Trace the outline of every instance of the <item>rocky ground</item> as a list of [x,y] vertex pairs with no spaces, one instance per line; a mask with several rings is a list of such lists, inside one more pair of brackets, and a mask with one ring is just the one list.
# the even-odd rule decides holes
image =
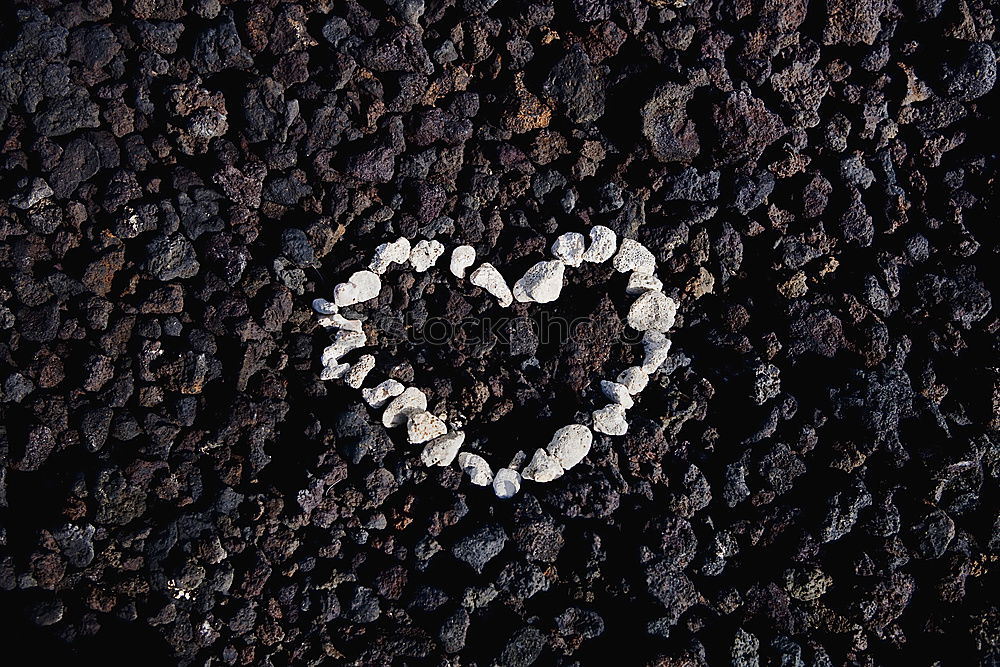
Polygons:
[[[985,0],[14,0],[0,9],[0,407],[5,427],[0,433],[0,596],[5,650],[25,649],[38,661],[95,658],[106,664],[659,664],[994,664],[1000,661],[1000,495],[1000,324],[991,294],[998,281],[995,3]],[[630,412],[627,436],[597,438],[590,456],[562,478],[502,502],[452,469],[424,469],[414,446],[382,424],[353,389],[319,379],[319,354],[330,338],[310,308],[379,244],[402,236],[465,243],[513,277],[544,256],[555,235],[598,224],[653,249],[665,287],[681,304],[670,361]],[[596,399],[596,379],[634,360],[635,349],[615,342],[625,328],[624,280],[605,265],[575,270],[552,314],[599,320],[610,334],[591,341],[543,342],[518,334],[515,346],[376,339],[379,374],[422,387],[436,412],[466,418],[471,441],[498,460],[532,448]],[[497,314],[493,297],[449,276],[444,260],[425,274],[404,270],[358,313],[369,322]]]

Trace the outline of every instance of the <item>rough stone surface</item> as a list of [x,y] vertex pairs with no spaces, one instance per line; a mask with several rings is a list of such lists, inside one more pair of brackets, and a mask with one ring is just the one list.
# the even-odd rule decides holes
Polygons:
[[390,401],[383,411],[382,420],[383,425],[388,428],[402,426],[408,423],[409,413],[427,411],[427,397],[422,391],[414,387],[409,387]]
[[506,307],[512,303],[514,298],[512,293],[505,280],[498,270],[489,263],[483,263],[473,271],[470,277],[470,282],[474,285],[482,288],[492,295],[497,298],[501,306]]
[[561,292],[564,279],[564,263],[556,260],[539,262],[529,269],[515,284],[513,290],[513,298],[520,302],[527,302],[548,303],[556,300]]
[[467,268],[473,265],[475,261],[476,255],[475,249],[471,246],[467,245],[459,245],[452,251],[449,270],[452,274],[459,278],[465,278]]

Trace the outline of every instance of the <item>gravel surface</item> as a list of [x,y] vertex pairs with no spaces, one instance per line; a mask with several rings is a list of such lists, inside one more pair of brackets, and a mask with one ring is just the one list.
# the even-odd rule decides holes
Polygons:
[[[22,649],[36,663],[231,665],[964,665],[1000,663],[1000,337],[993,293],[999,283],[996,2],[970,0],[15,0],[0,8],[0,603],[5,650]],[[344,353],[365,360],[365,393],[322,375],[321,354],[335,337],[312,308],[335,310],[361,322],[369,347]],[[542,449],[557,430],[606,405],[617,398],[590,444],[567,437],[556,459]],[[386,429],[381,411],[407,385],[427,396],[420,424]],[[495,321],[516,316],[487,337],[420,338],[430,322]],[[530,324],[536,316],[589,321],[589,335],[541,337]],[[643,347],[661,349],[668,321],[671,349],[658,373],[618,374],[643,364]],[[447,435],[422,461],[423,440],[441,436],[440,420],[465,429],[461,455]],[[630,253],[610,262],[609,233]],[[449,261],[460,245],[474,263]]]

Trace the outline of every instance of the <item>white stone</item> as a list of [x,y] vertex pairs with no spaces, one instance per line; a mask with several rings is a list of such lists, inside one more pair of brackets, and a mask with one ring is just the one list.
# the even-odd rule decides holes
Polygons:
[[476,251],[471,245],[460,245],[452,251],[450,263],[450,272],[458,278],[465,278],[466,270],[475,262],[476,256]]
[[529,464],[521,471],[522,478],[542,483],[551,481],[561,476],[564,472],[562,467],[556,459],[550,455],[543,449],[539,447],[534,454]]
[[512,497],[520,490],[521,484],[521,475],[516,471],[509,468],[501,468],[497,472],[493,480],[493,486],[495,494],[498,498],[505,499]]
[[349,282],[336,284],[333,291],[334,303],[339,307],[343,307],[358,303],[356,299],[358,290],[356,285]]
[[426,444],[421,454],[421,461],[426,466],[448,466],[454,461],[462,444],[464,444],[465,438],[464,432],[459,431],[446,434],[435,438]]
[[492,483],[493,477],[492,471],[488,463],[481,456],[467,452],[462,452],[458,454],[458,464],[469,477],[472,484],[480,486],[486,486]]
[[520,280],[515,283],[513,290],[513,297],[520,302],[528,302],[547,303],[557,299],[562,289],[565,265],[557,260],[539,262],[529,269]]
[[505,307],[510,306],[513,300],[513,296],[505,280],[502,275],[494,266],[489,263],[483,263],[473,271],[470,277],[470,282],[474,285],[482,288],[492,295],[497,298],[501,306]]
[[388,379],[372,388],[365,388],[361,390],[362,396],[366,403],[373,408],[378,409],[385,405],[388,401],[402,393],[405,388],[403,384],[393,379]]
[[648,291],[658,291],[662,290],[663,284],[656,276],[633,271],[629,276],[628,282],[626,288],[626,293],[633,296],[641,294]]
[[356,271],[347,281],[357,287],[356,303],[362,303],[368,301],[377,297],[381,290],[381,280],[377,274],[367,270]]
[[324,381],[343,378],[347,374],[351,367],[350,364],[344,363],[324,366],[320,373],[320,379]]
[[582,257],[584,261],[595,263],[603,263],[613,256],[617,247],[617,236],[615,232],[606,226],[600,225],[596,225],[590,229],[589,236],[591,241],[590,245],[584,253]]
[[350,331],[341,329],[336,332],[332,344],[326,347],[321,356],[321,362],[323,366],[328,366],[337,364],[343,355],[353,350],[364,346],[367,342],[367,338],[363,332]]
[[312,301],[312,308],[318,313],[322,315],[333,315],[338,312],[338,308],[334,303],[322,298],[317,298]]
[[647,331],[651,330],[666,332],[673,326],[677,311],[677,303],[672,299],[661,292],[649,291],[639,296],[629,309],[627,321],[630,326],[638,331]]
[[354,389],[359,389],[362,385],[365,379],[375,365],[375,357],[369,354],[361,356],[355,364],[351,366],[350,370],[345,377],[345,383],[350,387]]
[[663,333],[656,331],[646,331],[643,337],[644,360],[640,369],[648,375],[654,373],[667,358],[671,345],[671,341],[665,337]]
[[568,266],[575,267],[580,266],[583,260],[585,244],[585,239],[582,234],[575,232],[569,232],[561,235],[556,239],[551,248],[551,251],[554,256]]
[[630,394],[635,395],[641,392],[647,385],[649,378],[642,368],[637,366],[633,366],[622,371],[618,376],[616,380],[618,383],[626,387]]
[[559,464],[563,469],[568,470],[584,459],[590,451],[594,437],[586,425],[574,424],[562,428],[556,431],[552,439],[546,448],[548,452]]
[[348,319],[338,313],[333,315],[323,316],[318,319],[319,324],[325,328],[331,328],[340,329],[362,333],[362,324],[361,320],[354,320]]
[[334,301],[337,306],[344,307],[367,301],[377,297],[381,289],[381,280],[374,272],[366,270],[361,270],[351,275],[347,282],[336,285],[334,289]]
[[625,408],[621,405],[613,402],[604,408],[597,410],[592,413],[594,431],[614,436],[618,436],[623,435],[627,432],[628,424],[625,419]]
[[385,427],[390,428],[404,425],[410,412],[427,411],[427,398],[418,388],[409,387],[396,397],[387,405],[383,414],[382,421]]
[[409,260],[411,249],[410,241],[403,237],[402,237],[391,243],[383,243],[376,247],[372,260],[369,265],[369,269],[378,274],[382,274],[389,268],[390,264],[397,263],[403,263]]
[[619,404],[626,409],[633,407],[634,403],[631,395],[625,386],[616,382],[612,382],[607,380],[601,380],[600,385],[604,395],[615,403]]
[[618,251],[613,260],[613,267],[619,272],[634,271],[652,275],[656,269],[656,260],[652,253],[643,245],[632,239],[623,239]]
[[426,410],[412,410],[407,413],[407,433],[408,441],[412,444],[420,444],[441,436],[447,433],[447,427],[444,421]]
[[427,271],[432,266],[433,266],[444,252],[444,246],[439,242],[435,240],[421,240],[414,245],[409,256],[409,260],[415,271],[419,273]]

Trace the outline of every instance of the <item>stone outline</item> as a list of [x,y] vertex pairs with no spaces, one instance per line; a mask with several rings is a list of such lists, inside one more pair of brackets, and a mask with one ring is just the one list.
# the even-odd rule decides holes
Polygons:
[[537,449],[525,467],[526,455],[520,451],[509,465],[495,472],[481,455],[461,450],[466,435],[460,430],[450,431],[444,421],[427,410],[427,398],[420,389],[389,379],[369,388],[362,385],[375,364],[374,355],[365,354],[352,364],[339,361],[344,355],[367,344],[361,320],[348,320],[338,309],[375,299],[381,292],[381,277],[392,264],[409,264],[418,274],[428,271],[446,252],[442,242],[422,239],[413,244],[405,237],[377,246],[367,268],[355,271],[346,282],[335,285],[333,302],[317,297],[312,304],[322,327],[337,330],[332,342],[321,354],[321,380],[342,379],[349,387],[360,390],[364,401],[375,410],[381,409],[385,428],[406,426],[409,443],[425,445],[420,457],[425,466],[450,466],[455,460],[474,485],[493,486],[496,496],[509,499],[519,491],[522,479],[542,483],[553,481],[586,457],[593,443],[593,431],[611,436],[625,436],[629,427],[624,415],[668,356],[671,342],[665,335],[673,327],[678,303],[662,292],[662,283],[656,276],[656,257],[638,241],[626,238],[619,244],[614,230],[598,224],[589,229],[590,243],[587,249],[583,234],[570,231],[559,236],[549,248],[554,259],[540,261],[527,270],[511,289],[499,269],[484,261],[467,276],[467,271],[476,264],[476,250],[470,245],[457,245],[451,250],[449,270],[456,278],[465,280],[491,294],[503,308],[516,301],[546,303],[557,300],[563,286],[564,268],[580,266],[583,262],[604,263],[610,259],[617,273],[630,273],[625,295],[633,298],[627,318],[628,325],[643,334],[644,359],[642,365],[625,368],[614,380],[600,379],[600,388],[610,403],[591,412],[591,425],[571,424],[557,430],[547,446]]

